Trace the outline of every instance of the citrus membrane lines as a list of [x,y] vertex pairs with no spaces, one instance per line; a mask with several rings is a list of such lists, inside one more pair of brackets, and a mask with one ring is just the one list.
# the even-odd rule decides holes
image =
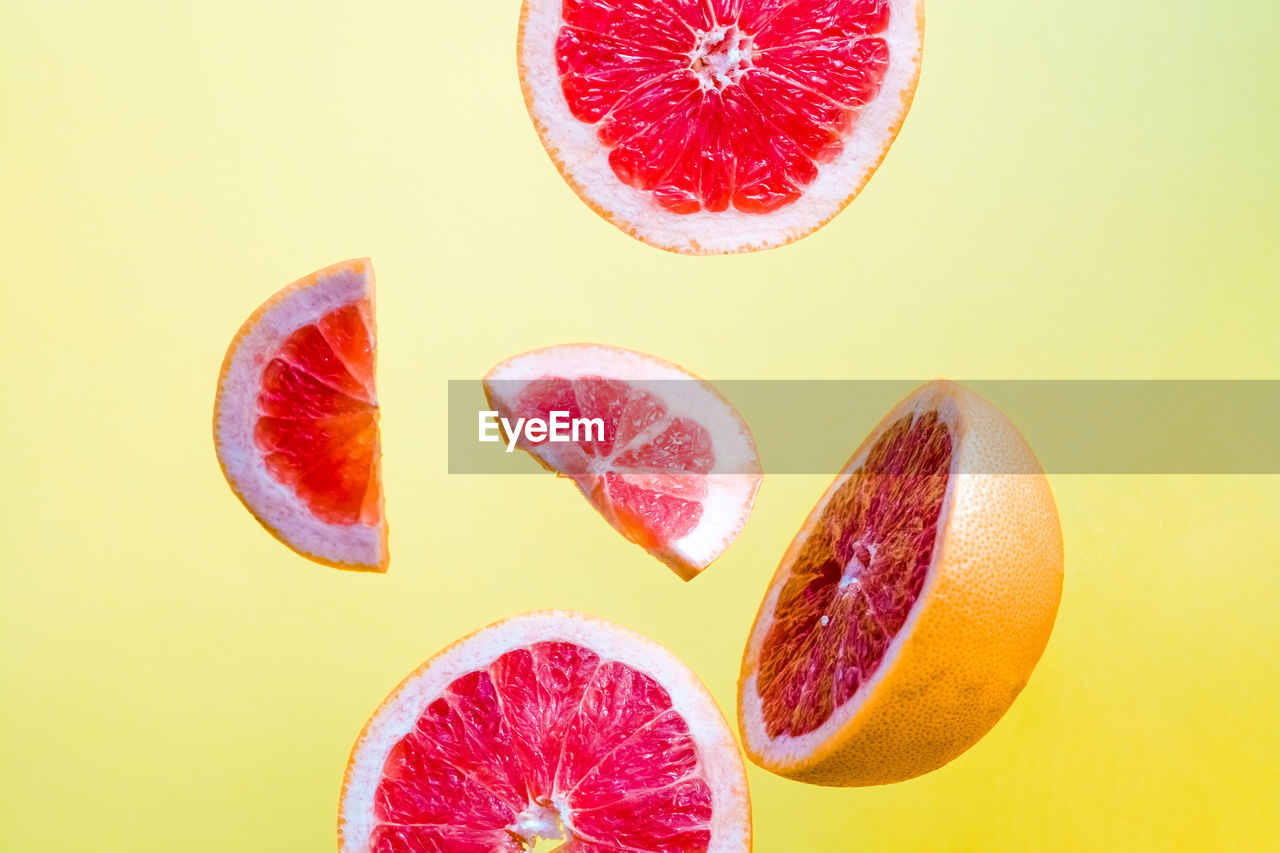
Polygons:
[[[674,708],[670,694],[652,678],[627,665],[571,643],[546,641],[505,652],[486,667],[456,677],[437,698],[428,701],[417,721],[388,756],[376,799],[375,821],[378,826],[447,831],[478,839],[498,831],[523,846],[542,839],[568,837],[617,849],[647,849],[610,836],[621,832],[618,822],[632,803],[640,811],[627,819],[644,821],[645,804],[674,803],[690,793],[697,802],[710,794],[685,718]],[[694,810],[687,817],[682,849],[705,850],[708,836]],[[447,799],[467,791],[487,793],[489,805],[473,800],[473,808],[449,811]],[[657,774],[625,756],[636,749],[657,762]],[[556,749],[555,763],[546,763],[545,749]]]
[[760,651],[762,679],[758,687],[770,736],[807,734],[822,725],[833,710],[849,700],[878,667],[920,593],[931,557],[952,456],[950,431],[934,411],[899,419],[874,445],[865,464],[848,476],[830,499],[777,602],[774,622]]
[[[377,407],[365,383],[356,377],[316,325],[310,324],[293,331],[263,371],[262,386],[257,399],[258,418],[254,430],[255,445],[264,453],[267,470],[279,483],[296,489],[317,515],[329,522],[351,524],[373,517],[369,491],[375,482],[376,455],[374,449]],[[334,484],[341,494],[315,494],[309,483],[319,475],[326,485]],[[361,330],[368,335],[357,312],[353,312]]]
[[[641,546],[687,581],[716,559],[737,535],[749,514],[759,482],[759,463],[750,433],[740,416],[716,390],[678,366],[646,354],[597,344],[571,344],[537,350],[507,359],[487,374],[482,387],[487,403],[472,426],[480,443],[498,443],[497,426],[507,434],[505,452],[518,445],[542,466],[572,481],[597,511],[625,538]],[[688,383],[662,381],[687,377]]]
[[214,440],[219,462],[232,490],[270,534],[307,558],[333,567],[385,572],[388,560],[380,478],[379,412],[375,388],[375,337],[372,302],[374,279],[369,259],[355,259],[328,266],[286,286],[266,301],[243,323],[228,348],[219,377],[214,409]]
[[888,26],[888,0],[870,4],[841,0],[814,3],[816,15],[829,15],[825,29],[786,20],[789,4],[770,9],[704,4],[697,21],[689,8],[662,4],[665,14],[656,16],[634,3],[566,2],[556,49],[561,86],[572,115],[597,127],[600,141],[613,150],[608,162],[622,183],[651,192],[656,202],[678,214],[735,209],[761,213],[793,203],[818,174],[814,166],[834,159],[851,128],[857,109],[875,98],[888,65],[888,44],[874,36]]

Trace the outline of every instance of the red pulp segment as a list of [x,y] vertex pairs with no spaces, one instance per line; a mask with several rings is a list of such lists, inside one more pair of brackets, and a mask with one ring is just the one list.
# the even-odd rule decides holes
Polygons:
[[777,601],[772,624],[762,644],[757,685],[768,736],[800,736],[816,730],[875,673],[922,590],[933,552],[940,513],[950,474],[952,439],[947,425],[932,410],[913,420],[909,415],[894,423],[873,446],[864,463],[835,492],[806,540]]
[[770,212],[795,202],[818,175],[818,166],[839,156],[862,107],[877,96],[889,66],[889,47],[883,36],[889,22],[890,0],[563,0],[562,21],[556,44],[557,66],[569,110],[577,120],[596,126],[598,140],[610,149],[609,165],[622,183],[650,193],[655,202],[674,213],[735,210],[755,214]]
[[570,642],[544,642],[506,652],[483,669],[460,676],[429,704],[411,731],[392,748],[375,794],[374,853],[514,853],[528,848],[536,837],[556,837],[562,828],[569,839],[563,853],[705,853],[710,843],[711,797],[686,720],[674,709],[668,692],[649,676]]
[[292,489],[316,517],[327,523],[376,525],[380,521],[377,461],[378,441],[378,416],[373,373],[374,351],[368,302],[343,306],[292,333],[264,368],[258,399],[258,418],[255,425],[255,443],[272,478]]
[[[622,381],[589,376],[573,380],[549,377],[529,382],[518,397],[515,415],[548,419],[551,412],[566,411],[570,419],[600,420],[600,431],[580,431],[581,441],[555,444],[568,459],[563,473],[573,478],[603,514],[631,539],[644,547],[656,547],[682,538],[700,523],[707,487],[702,475],[713,471],[715,460],[710,433],[696,421],[670,414],[667,406],[656,396]],[[532,448],[546,442],[527,442]]]

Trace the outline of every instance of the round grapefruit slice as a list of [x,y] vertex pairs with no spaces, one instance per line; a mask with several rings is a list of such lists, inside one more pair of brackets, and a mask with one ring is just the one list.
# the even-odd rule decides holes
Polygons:
[[772,247],[801,238],[830,220],[857,194],[883,159],[910,107],[919,73],[923,35],[923,0],[524,0],[519,31],[519,70],[526,104],[543,144],[565,180],[592,209],[634,237],[667,250],[701,254],[747,251]]
[[553,413],[562,412],[569,441],[553,441],[551,435],[520,435],[516,445],[532,454],[544,467],[572,480],[597,510],[626,538],[640,545],[687,581],[703,570],[735,540],[749,516],[762,474],[752,435],[738,413],[712,386],[673,364],[642,353],[601,345],[571,344],[536,350],[506,360],[491,370],[482,383],[491,407],[509,424],[534,419],[549,422]]
[[283,288],[253,313],[232,340],[219,375],[213,421],[215,447],[225,478],[249,511],[271,534],[301,555],[332,567],[385,572],[388,561],[380,467],[379,412],[375,388],[375,338],[372,264],[367,258],[331,265]]
[[514,617],[475,632],[436,655],[401,683],[366,724],[350,756],[340,801],[339,847],[345,853],[515,853],[531,848],[538,839],[564,840],[560,853],[742,853],[751,847],[750,807],[743,762],[727,723],[700,680],[672,654],[647,638],[598,618],[572,612],[544,611]]
[[759,610],[745,652],[739,684],[739,721],[747,755],[766,769],[799,780],[826,785],[855,786],[893,782],[917,776],[947,763],[981,738],[1005,712],[1026,683],[1047,642],[1058,609],[1063,577],[1062,537],[1054,501],[1036,457],[1016,427],[986,400],[962,386],[940,380],[915,391],[880,423],[822,497],[785,554]]

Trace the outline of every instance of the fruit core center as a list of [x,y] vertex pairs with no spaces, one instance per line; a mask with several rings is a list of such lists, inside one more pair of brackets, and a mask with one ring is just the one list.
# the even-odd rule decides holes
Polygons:
[[871,570],[872,563],[878,546],[875,541],[866,541],[865,537],[852,544],[852,553],[845,567],[838,585],[838,590],[845,590],[852,586],[859,585],[861,578]]
[[569,810],[565,804],[552,801],[545,802],[534,801],[513,820],[509,828],[510,832],[517,837],[526,850],[533,849],[539,840],[556,841],[564,841],[570,831]]
[[713,89],[719,91],[737,82],[752,65],[753,49],[751,37],[743,33],[735,26],[720,26],[700,34],[694,50],[690,55],[691,67],[704,91]]

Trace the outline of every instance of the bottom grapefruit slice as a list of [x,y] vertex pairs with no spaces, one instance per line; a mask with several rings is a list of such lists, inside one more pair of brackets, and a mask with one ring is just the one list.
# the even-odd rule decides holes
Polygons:
[[879,424],[821,498],[783,558],[760,608],[745,651],[739,686],[739,722],[747,754],[764,768],[800,780],[829,785],[870,785],[907,779],[940,767],[972,745],[996,723],[1025,685],[1049,638],[1061,594],[1063,571],[1062,537],[1053,498],[1035,455],[1015,426],[986,400],[960,385],[937,381],[914,392]]
[[646,354],[603,345],[571,344],[531,351],[502,362],[483,379],[489,405],[511,424],[519,419],[549,421],[554,412],[562,412],[566,423],[583,422],[582,430],[564,429],[571,441],[555,442],[550,436],[520,437],[518,444],[545,467],[573,481],[592,504],[619,532],[664,562],[687,581],[712,563],[736,538],[748,518],[761,480],[761,469],[753,439],[741,416],[712,386],[677,366]]
[[743,761],[726,722],[700,680],[672,654],[646,638],[601,619],[573,612],[543,611],[507,619],[468,636],[436,655],[401,683],[366,724],[351,754],[340,800],[339,847],[345,853],[513,853],[531,848],[538,839],[563,840],[562,853],[737,853],[750,850],[750,811]]
[[328,266],[282,289],[252,314],[230,343],[219,377],[213,422],[215,446],[222,470],[232,489],[258,521],[279,540],[311,560],[342,568],[385,572],[388,560],[380,465],[379,413],[375,385],[375,338],[372,265],[367,258]]

